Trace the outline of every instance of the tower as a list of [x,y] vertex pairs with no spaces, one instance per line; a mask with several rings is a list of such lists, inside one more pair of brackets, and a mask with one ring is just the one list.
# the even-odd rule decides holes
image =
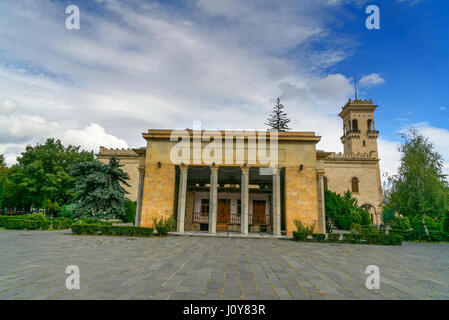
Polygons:
[[366,154],[371,158],[378,158],[378,153],[377,140],[379,133],[375,128],[374,115],[373,116],[374,111],[377,107],[377,105],[373,105],[372,100],[362,100],[358,99],[352,100],[350,98],[339,114],[343,121],[343,135],[340,139],[344,146],[344,154]]

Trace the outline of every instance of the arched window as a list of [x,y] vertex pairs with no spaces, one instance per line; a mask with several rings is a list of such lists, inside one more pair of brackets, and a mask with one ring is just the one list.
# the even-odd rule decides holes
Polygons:
[[324,190],[328,190],[328,181],[326,177],[324,176],[323,178]]
[[358,130],[358,123],[356,119],[353,119],[352,122],[352,130]]
[[369,119],[368,121],[367,119],[367,123],[368,131],[373,131],[372,123],[372,119]]
[[352,187],[352,192],[355,193],[359,193],[359,182],[357,178],[355,177],[353,177],[351,181]]

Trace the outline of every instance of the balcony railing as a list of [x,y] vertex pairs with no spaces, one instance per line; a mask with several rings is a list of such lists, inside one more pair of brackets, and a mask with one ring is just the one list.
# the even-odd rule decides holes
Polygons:
[[[208,215],[201,214],[200,212],[195,212],[194,215],[194,223],[209,223],[209,219]],[[230,221],[228,221],[232,224],[240,224],[241,222],[241,216],[238,214],[232,214],[231,212],[230,217]],[[268,217],[264,216],[262,217],[258,217],[257,221],[254,221],[255,224],[267,224],[267,218]],[[248,222],[249,224],[253,224],[253,216],[250,212],[250,214],[248,214]]]
[[368,134],[377,134],[380,132],[377,130],[368,130]]
[[199,223],[208,223],[209,221],[209,216],[207,215],[202,215],[201,212],[195,212],[194,215],[194,222]]

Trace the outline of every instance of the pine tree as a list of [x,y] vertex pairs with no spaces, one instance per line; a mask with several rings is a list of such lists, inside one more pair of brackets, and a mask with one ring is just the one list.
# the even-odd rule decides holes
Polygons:
[[267,123],[265,123],[269,128],[269,129],[277,131],[284,132],[290,130],[292,129],[288,127],[288,123],[291,121],[287,116],[287,115],[283,110],[284,106],[280,102],[280,98],[277,98],[277,101],[268,119]]
[[77,217],[112,218],[124,218],[126,213],[125,204],[127,191],[121,185],[130,186],[127,182],[129,178],[128,174],[121,169],[122,166],[115,157],[111,157],[108,164],[104,164],[97,160],[89,161],[78,164],[72,167],[71,175],[75,177],[77,182],[74,189],[76,205]]

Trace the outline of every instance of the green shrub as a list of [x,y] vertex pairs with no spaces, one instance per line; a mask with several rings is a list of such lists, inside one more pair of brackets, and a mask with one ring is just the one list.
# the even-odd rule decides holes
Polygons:
[[360,243],[363,235],[362,234],[354,233],[351,233],[347,234],[343,234],[343,241],[347,243],[351,243],[353,244]]
[[173,230],[176,229],[176,220],[172,217],[168,217],[165,221],[163,217],[155,217],[153,220],[153,224],[157,231],[157,234],[163,236],[167,235],[168,232]]
[[441,231],[442,231],[449,234],[449,212],[446,212],[446,216],[444,218],[441,222],[442,226],[441,227]]
[[402,236],[398,235],[365,235],[363,238],[365,239],[367,244],[382,245],[401,245],[403,240]]
[[396,229],[407,230],[411,229],[411,226],[410,221],[408,217],[396,217],[392,222],[390,225],[392,229]]
[[4,221],[4,226],[6,229],[21,230],[48,230],[51,224],[51,222],[47,220],[39,219],[40,220],[16,219],[8,219]]
[[313,233],[312,236],[314,240],[314,241],[319,242],[325,242],[326,235],[325,234],[321,234]]
[[123,222],[129,223],[133,223],[135,222],[136,208],[137,203],[128,199],[124,202],[125,212],[125,214],[123,220]]
[[308,226],[304,224],[299,220],[294,220],[294,224],[295,224],[297,230],[296,231],[301,233],[305,233],[308,237],[308,235],[312,235],[315,228],[315,223],[312,224]]
[[327,241],[330,242],[338,242],[340,238],[340,234],[338,233],[331,233],[327,235]]
[[129,226],[116,226],[101,224],[73,224],[71,228],[73,233],[79,235],[102,235],[125,236],[151,236],[153,233],[153,229],[149,228]]
[[295,241],[305,241],[307,239],[308,235],[306,232],[300,231],[294,231],[293,233],[293,237]]

